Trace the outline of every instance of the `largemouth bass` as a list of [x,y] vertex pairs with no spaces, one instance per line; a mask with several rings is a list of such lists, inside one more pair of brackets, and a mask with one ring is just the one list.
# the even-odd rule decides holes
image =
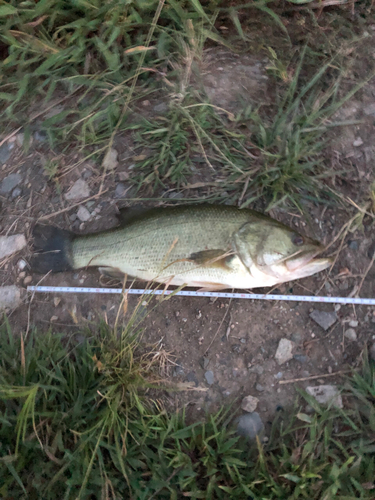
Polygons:
[[198,205],[151,209],[139,214],[125,216],[123,222],[119,227],[104,232],[81,236],[52,227],[36,226],[34,232],[34,254],[31,260],[32,269],[40,273],[65,271],[96,266],[108,273],[173,285],[183,285],[210,290],[218,290],[227,288],[244,289],[271,286],[311,275],[327,268],[332,262],[327,258],[315,258],[325,249],[321,244],[266,216],[251,210],[221,205]]

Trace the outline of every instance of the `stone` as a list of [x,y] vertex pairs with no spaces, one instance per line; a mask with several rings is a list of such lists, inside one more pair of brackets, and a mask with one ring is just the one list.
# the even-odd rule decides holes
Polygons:
[[254,412],[245,414],[238,418],[237,423],[237,433],[241,436],[245,437],[252,441],[256,439],[256,437],[261,435],[264,430],[264,425],[258,413]]
[[13,148],[9,143],[5,143],[1,146],[0,147],[0,164],[5,164],[10,157],[11,155],[11,151]]
[[353,328],[357,327],[359,323],[357,320],[350,320],[349,322],[349,326]]
[[349,340],[350,341],[356,341],[357,339],[357,335],[354,329],[352,328],[348,328],[344,333],[345,338]]
[[34,140],[37,142],[46,142],[48,137],[46,132],[44,131],[35,131],[34,134]]
[[102,167],[108,170],[112,170],[116,168],[118,164],[117,157],[118,159],[118,152],[114,148],[110,148],[107,152],[103,160]]
[[129,177],[130,177],[128,172],[126,171],[121,171],[123,172],[118,172],[118,180],[121,181],[125,181],[129,179]]
[[316,387],[311,386],[306,388],[306,392],[315,398],[320,404],[327,405],[331,404],[339,408],[343,408],[342,398],[337,387],[333,385],[321,385]]
[[16,199],[18,197],[22,194],[22,189],[20,187],[16,187],[12,192],[11,197],[12,199]]
[[310,314],[310,318],[312,319],[320,326],[326,331],[335,323],[338,319],[336,312],[329,312],[317,310],[313,310]]
[[281,365],[285,363],[293,358],[293,350],[294,344],[288,339],[284,338],[280,340],[275,356],[275,358],[278,364]]
[[4,178],[0,186],[0,195],[6,195],[12,192],[12,191],[22,180],[21,174],[13,173]]
[[358,250],[359,246],[358,241],[354,240],[351,240],[348,244],[348,246],[350,249],[355,251]]
[[186,381],[191,383],[192,382],[194,383],[197,388],[199,384],[199,382],[196,375],[194,371],[192,371],[188,373],[186,377]]
[[14,285],[6,286],[0,287],[0,310],[3,310],[7,308],[11,308],[12,309],[18,307],[22,302],[21,289]]
[[249,373],[254,373],[258,375],[262,375],[264,371],[264,370],[263,366],[259,365],[255,365],[253,366],[252,366],[248,369]]
[[91,217],[91,215],[89,211],[85,207],[81,205],[78,210],[77,213],[77,217],[78,217],[80,221],[84,222],[88,221]]
[[17,235],[5,236],[0,236],[0,260],[21,250],[26,246],[26,240],[24,234],[15,234]]
[[248,396],[247,396],[242,400],[241,407],[244,411],[251,413],[254,412],[259,402],[259,399],[250,395]]
[[206,382],[210,385],[212,385],[214,382],[214,375],[212,371],[210,370],[205,372],[205,376]]
[[18,147],[22,147],[24,142],[24,133],[21,132],[16,135],[16,143]]
[[308,356],[307,356],[300,354],[295,354],[293,357],[294,359],[302,364],[306,363],[309,359]]
[[162,102],[154,106],[153,109],[156,113],[164,114],[168,111],[168,107],[166,103]]
[[64,196],[64,198],[68,201],[78,201],[82,200],[86,198],[90,195],[90,190],[88,185],[87,182],[82,179],[78,179]]
[[375,116],[375,103],[371,103],[364,106],[364,113],[368,116]]
[[116,186],[115,190],[114,195],[115,198],[119,198],[123,197],[126,193],[126,188],[125,184],[121,183],[118,183]]
[[259,392],[263,392],[264,390],[264,388],[261,384],[257,383],[255,387],[255,389]]
[[358,147],[362,145],[363,145],[363,140],[359,137],[358,137],[354,140],[353,145],[354,147]]
[[32,279],[32,277],[30,276],[26,276],[23,283],[25,284],[23,285],[27,285],[31,283]]

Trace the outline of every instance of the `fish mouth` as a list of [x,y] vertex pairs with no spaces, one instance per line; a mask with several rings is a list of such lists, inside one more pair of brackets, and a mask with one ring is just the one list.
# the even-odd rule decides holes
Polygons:
[[316,258],[325,248],[321,248],[312,252],[307,252],[302,255],[296,257],[286,261],[285,264],[288,271],[291,272],[300,274],[300,277],[307,276],[321,271],[328,268],[332,263],[332,259],[327,257],[320,258]]

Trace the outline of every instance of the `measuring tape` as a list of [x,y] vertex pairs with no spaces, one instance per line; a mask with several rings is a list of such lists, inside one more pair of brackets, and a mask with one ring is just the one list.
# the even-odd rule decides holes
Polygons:
[[289,295],[240,293],[224,292],[187,291],[183,290],[176,292],[172,290],[132,289],[93,288],[85,287],[64,287],[42,286],[28,286],[27,289],[29,292],[52,293],[80,293],[103,294],[121,294],[125,293],[135,295],[162,295],[167,296],[173,294],[177,296],[198,297],[244,299],[257,300],[280,301],[306,302],[319,303],[349,304],[360,305],[370,305],[375,306],[375,299],[364,298],[313,296],[307,296]]

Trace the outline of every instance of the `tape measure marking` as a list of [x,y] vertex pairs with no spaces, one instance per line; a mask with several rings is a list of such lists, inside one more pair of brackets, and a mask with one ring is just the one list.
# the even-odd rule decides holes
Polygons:
[[[312,296],[285,295],[269,294],[270,295],[261,294],[221,292],[188,291],[182,290],[175,293],[176,296],[199,297],[231,298],[236,299],[260,300],[281,301],[344,304],[367,305],[375,306],[375,299],[367,298]],[[26,287],[29,292],[48,293],[82,293],[105,294],[123,294],[123,289],[101,288],[77,287],[30,286]],[[162,291],[164,290],[125,289],[124,292],[136,295],[170,295],[175,292],[171,290]]]

